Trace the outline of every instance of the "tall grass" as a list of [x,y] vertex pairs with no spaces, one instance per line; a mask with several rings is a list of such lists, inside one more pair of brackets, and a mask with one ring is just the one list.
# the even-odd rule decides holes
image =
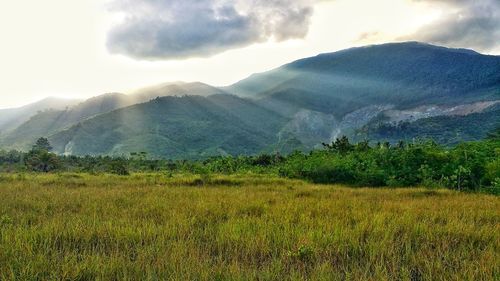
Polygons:
[[479,194],[467,194],[446,190],[410,189],[353,189],[336,186],[314,185],[305,182],[255,176],[215,176],[203,180],[194,176],[143,174],[123,177],[107,175],[62,174],[58,175],[0,175],[0,280],[305,280],[497,280],[500,276],[500,201],[498,197]]

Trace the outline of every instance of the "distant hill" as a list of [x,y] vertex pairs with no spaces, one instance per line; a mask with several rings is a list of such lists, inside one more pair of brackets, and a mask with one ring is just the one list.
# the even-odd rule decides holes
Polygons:
[[4,109],[0,109],[0,136],[13,129],[14,129],[23,123],[29,120],[32,116],[36,115],[39,111],[43,111],[48,109],[61,110],[72,106],[78,103],[80,101],[78,100],[57,98],[53,97],[49,97],[34,103],[24,106],[18,108]]
[[173,83],[165,83],[137,90],[131,93],[131,97],[132,96],[138,97],[143,100],[149,100],[157,97],[170,96],[181,96],[190,95],[207,96],[219,94],[228,94],[221,89],[199,82],[185,83],[187,82],[175,82]]
[[452,49],[413,42],[360,47],[299,60],[268,72],[254,75],[231,86],[221,89],[200,83],[173,83],[159,85],[139,90],[130,95],[114,94],[99,96],[67,109],[41,112],[0,139],[0,147],[27,149],[37,137],[48,136],[58,153],[81,155],[89,154],[112,155],[126,155],[131,152],[146,151],[151,156],[179,159],[231,154],[252,154],[276,151],[287,153],[297,149],[306,150],[321,146],[321,142],[328,142],[342,135],[357,139],[387,140],[395,142],[401,138],[432,137],[443,144],[453,144],[461,140],[482,139],[500,120],[498,109],[500,102],[500,57],[483,55],[470,50]]
[[0,137],[0,144],[17,149],[28,149],[34,141],[41,136],[49,136],[89,118],[121,108],[148,101],[157,97],[178,95],[179,96],[190,94],[208,95],[224,93],[224,92],[208,85],[200,83],[185,83],[179,82],[174,84],[170,83],[143,89],[134,92],[128,95],[119,93],[110,93],[97,96],[89,99],[63,110],[57,110],[57,108],[47,107],[52,109],[40,111],[16,126],[11,132]]

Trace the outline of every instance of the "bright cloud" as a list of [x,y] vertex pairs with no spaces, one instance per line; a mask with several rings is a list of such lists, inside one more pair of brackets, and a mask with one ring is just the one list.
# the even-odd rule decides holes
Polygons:
[[425,2],[428,6],[437,7],[444,11],[444,15],[439,19],[424,26],[415,33],[402,38],[411,39],[454,47],[471,48],[479,51],[488,52],[499,48],[500,42],[500,0],[413,0],[416,2]]
[[12,1],[0,1],[0,32],[2,40],[0,55],[0,108],[22,105],[48,96],[61,96],[71,98],[84,98],[110,92],[126,92],[149,85],[171,81],[199,81],[214,85],[229,85],[253,73],[269,70],[297,59],[356,46],[399,41],[420,41],[453,47],[470,48],[482,53],[500,54],[500,0],[494,0],[98,0],[16,0]]
[[110,31],[108,39],[108,47],[111,52],[128,55],[135,58],[146,59],[166,59],[190,57],[202,57],[216,54],[227,50],[267,41],[272,38],[277,41],[282,41],[294,38],[303,38],[308,32],[309,22],[313,12],[313,2],[307,0],[165,0],[116,0],[110,5],[112,10],[123,14],[123,21]]

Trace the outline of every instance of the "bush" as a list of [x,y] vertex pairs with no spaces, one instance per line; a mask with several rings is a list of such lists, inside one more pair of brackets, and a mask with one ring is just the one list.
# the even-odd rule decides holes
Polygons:
[[46,173],[51,172],[57,170],[60,166],[60,162],[58,157],[54,154],[43,150],[37,151],[31,151],[27,156],[26,160],[26,164],[31,171],[38,172],[42,172]]
[[500,182],[500,139],[490,139],[478,142],[463,143],[453,148],[442,147],[431,141],[425,141],[409,144],[401,142],[396,145],[380,144],[372,146],[366,141],[356,144],[350,144],[348,139],[344,137],[326,146],[324,150],[316,150],[309,153],[295,152],[285,157],[278,154],[264,154],[257,156],[215,157],[200,161],[192,161],[153,160],[136,154],[131,159],[94,156],[77,157],[73,156],[58,156],[49,152],[50,146],[43,138],[29,153],[0,151],[0,172],[21,172],[25,171],[46,172],[54,171],[100,173],[107,172],[119,175],[129,175],[130,171],[146,172],[153,171],[164,171],[169,173],[185,172],[199,175],[199,185],[213,181],[212,174],[217,173],[232,174],[237,173],[276,174],[289,178],[302,179],[317,183],[334,183],[361,186],[413,186],[444,187],[462,190],[479,190],[486,187],[498,186]]
[[110,167],[110,172],[117,175],[125,176],[130,175],[127,164],[127,161],[123,159],[116,159],[112,161]]
[[486,164],[485,170],[486,170],[485,176],[485,180],[487,184],[489,183],[493,186],[495,186],[500,187],[500,159],[496,159],[496,160]]
[[[362,149],[345,149],[340,152],[335,145],[326,146],[326,150],[313,152],[308,155],[300,154],[295,154],[289,157],[279,171],[280,175],[292,178],[305,179],[317,183],[335,183],[368,186],[415,186],[420,185],[430,187],[446,187],[461,190],[476,190],[484,186],[494,186],[500,177],[500,166],[499,153],[500,141],[484,141],[483,142],[465,143],[452,149],[441,147],[432,142],[424,142],[408,145],[401,142],[398,146],[382,145],[367,148],[365,143]],[[344,139],[343,143],[348,143]]]

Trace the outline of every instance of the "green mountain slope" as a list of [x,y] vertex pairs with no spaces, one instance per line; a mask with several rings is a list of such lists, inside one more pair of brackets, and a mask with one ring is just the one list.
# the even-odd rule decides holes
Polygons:
[[0,144],[7,148],[28,150],[32,143],[41,136],[49,136],[74,125],[89,118],[121,108],[148,101],[157,97],[178,95],[197,94],[206,96],[208,95],[224,93],[223,91],[208,85],[200,83],[185,83],[179,82],[160,85],[139,90],[129,95],[118,93],[110,93],[94,97],[64,110],[47,110],[39,112],[10,132],[0,137]]
[[355,140],[362,140],[364,139],[382,141],[388,141],[392,143],[398,142],[399,140],[412,141],[416,139],[432,139],[439,143],[447,145],[455,145],[463,141],[471,141],[487,138],[488,134],[500,127],[500,106],[496,106],[480,113],[475,113],[463,116],[440,116],[421,119],[414,122],[403,122],[395,124],[380,122],[373,122],[357,131],[354,136]]
[[286,120],[278,115],[255,104],[254,102],[229,95],[215,95],[210,97],[192,96],[158,98],[147,103],[139,104],[98,116],[59,133],[50,138],[57,152],[78,155],[91,154],[124,155],[136,151],[146,151],[153,157],[166,157],[174,159],[185,158],[197,158],[210,155],[239,154],[253,154],[266,149],[271,144],[277,141],[276,133],[284,124]]
[[[426,137],[430,136],[443,143],[452,144],[458,141],[482,138],[487,130],[499,121],[498,106],[500,99],[500,57],[483,55],[469,50],[451,49],[413,42],[356,48],[299,60],[269,72],[254,75],[229,87],[220,89],[200,83],[184,83],[164,84],[139,90],[131,95],[113,94],[97,97],[67,110],[42,112],[0,139],[2,147],[27,149],[34,140],[41,136],[48,136],[58,153],[81,155],[89,154],[126,155],[131,152],[147,151],[150,156],[180,159],[229,154],[251,154],[274,151],[290,152],[294,149],[310,149],[344,134],[354,137],[396,141],[400,138]],[[405,126],[397,127],[394,120]],[[382,128],[395,127],[386,131]]]
[[500,57],[483,55],[468,50],[444,48],[421,43],[409,42],[371,46],[351,49],[300,60],[266,73],[254,75],[226,89],[232,93],[261,100],[261,104],[270,104],[274,109],[288,114],[296,112],[297,108],[305,108],[326,113],[331,113],[338,117],[366,106],[377,104],[392,104],[400,108],[428,104],[456,104],[481,100],[491,100],[500,98]]
[[7,134],[9,132],[28,120],[39,112],[44,111],[49,109],[60,110],[73,106],[81,101],[76,100],[56,98],[54,97],[50,97],[31,104],[17,108],[4,109],[0,109],[0,136]]
[[[415,109],[414,113],[424,119],[430,109],[436,107],[443,111],[441,115],[449,115],[446,111],[451,110],[455,107],[473,108],[485,101],[500,101],[500,57],[483,55],[470,50],[447,48],[414,42],[407,42],[361,47],[299,60],[268,72],[254,75],[227,88],[229,92],[256,100],[258,104],[291,119],[280,133],[282,141],[299,141],[308,148],[323,142],[327,142],[343,134],[353,137],[355,131],[366,125],[386,111],[395,110]],[[443,126],[440,131],[435,132],[435,138],[444,143],[452,142],[450,137],[444,137],[447,132]],[[484,134],[458,134],[454,141],[481,138]],[[447,124],[462,123],[466,118],[458,114],[454,116],[446,116]],[[489,122],[496,122],[500,117],[489,114]],[[475,130],[472,124],[460,124],[464,129]],[[424,121],[420,121],[412,126],[426,126]],[[431,117],[438,118],[440,114],[433,111]],[[372,138],[383,138],[383,135],[375,134]],[[471,110],[479,115],[480,111]]]

